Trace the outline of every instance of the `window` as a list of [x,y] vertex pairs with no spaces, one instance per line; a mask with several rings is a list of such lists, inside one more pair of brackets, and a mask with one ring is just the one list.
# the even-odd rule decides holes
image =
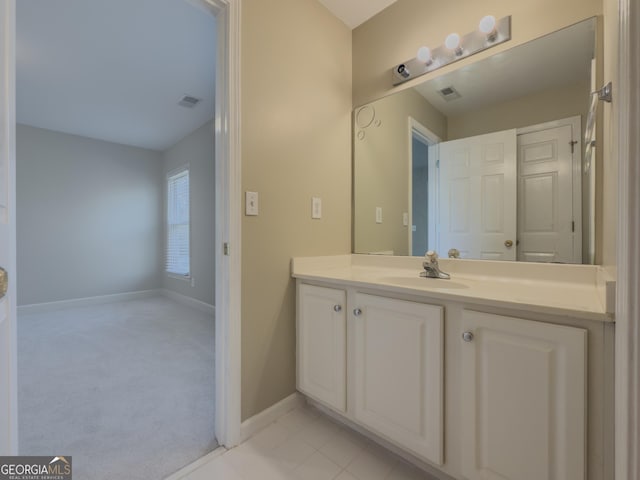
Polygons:
[[167,273],[186,277],[190,277],[190,210],[189,177],[189,168],[185,167],[171,173],[167,177],[167,235],[166,268]]

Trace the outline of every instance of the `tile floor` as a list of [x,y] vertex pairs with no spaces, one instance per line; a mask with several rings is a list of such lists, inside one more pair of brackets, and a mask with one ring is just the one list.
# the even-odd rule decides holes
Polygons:
[[216,457],[206,464],[183,476],[181,480],[388,480],[437,480],[416,469],[386,450],[369,441],[360,435],[335,423],[314,409],[304,406],[291,411],[261,431],[241,445]]

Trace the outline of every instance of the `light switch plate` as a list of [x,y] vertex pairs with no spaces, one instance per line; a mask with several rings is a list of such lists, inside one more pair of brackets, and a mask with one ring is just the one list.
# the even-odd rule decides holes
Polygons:
[[320,197],[312,197],[312,219],[321,219],[322,217],[322,201]]
[[381,224],[383,222],[382,211],[382,207],[376,207],[375,216],[376,214],[376,222],[377,224]]
[[403,226],[408,226],[409,224],[409,216],[407,212],[403,213]]
[[254,192],[247,191],[245,194],[245,214],[248,216],[257,216],[259,213],[258,196],[258,192]]

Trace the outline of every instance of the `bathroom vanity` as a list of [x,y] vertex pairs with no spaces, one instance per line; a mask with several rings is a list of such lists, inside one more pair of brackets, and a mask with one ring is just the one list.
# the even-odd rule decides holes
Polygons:
[[297,385],[300,392],[326,411],[436,475],[458,479],[522,479],[603,480],[613,478],[613,341],[612,286],[601,267],[589,265],[565,265],[440,259],[440,268],[451,275],[451,280],[421,278],[422,257],[355,255],[297,258],[292,261],[292,275],[297,279]]

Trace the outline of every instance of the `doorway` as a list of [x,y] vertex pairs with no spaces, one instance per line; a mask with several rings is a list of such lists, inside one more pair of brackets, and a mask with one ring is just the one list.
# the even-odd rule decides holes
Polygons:
[[[132,113],[121,116],[103,105],[98,116],[85,110],[81,127],[88,129],[96,118],[100,127],[113,133],[119,125],[110,125],[111,121],[118,118],[132,138],[131,142],[114,138],[99,138],[102,133],[80,132],[31,120],[18,125],[18,268],[31,269],[40,275],[19,274],[18,299],[24,313],[32,316],[44,312],[48,318],[56,318],[59,328],[73,316],[69,311],[61,318],[62,307],[86,309],[99,304],[101,310],[79,320],[81,325],[70,326],[66,339],[75,338],[74,346],[89,347],[89,357],[102,351],[105,355],[97,358],[98,368],[93,369],[90,360],[78,362],[93,374],[95,382],[84,380],[91,387],[82,391],[97,390],[97,398],[113,396],[108,404],[122,403],[120,419],[122,426],[131,426],[133,417],[138,419],[156,410],[160,418],[171,418],[171,412],[161,413],[160,405],[170,403],[175,415],[178,401],[189,402],[189,417],[203,416],[202,426],[207,428],[213,442],[215,429],[213,408],[215,391],[213,372],[214,324],[201,317],[214,302],[214,231],[205,227],[197,208],[206,211],[212,226],[214,205],[214,179],[197,170],[200,157],[208,157],[207,172],[214,172],[213,81],[208,93],[202,94],[185,88],[175,100],[193,103],[191,99],[209,103],[206,121],[195,129],[188,128],[165,146],[135,145],[137,138],[145,137],[145,132],[162,130],[156,126],[151,128],[150,121],[138,120]],[[187,195],[192,221],[187,238],[181,241],[191,258],[185,271],[183,260],[172,267],[165,255],[170,230],[175,226],[166,222],[171,198],[170,182],[176,162],[181,170],[185,164],[191,175]],[[22,95],[21,74],[24,70],[24,52],[39,53],[45,58],[44,48],[25,48],[21,40],[21,10],[28,8],[28,1],[18,4],[18,122],[31,117],[22,110],[23,104],[31,114],[43,106],[57,112],[57,118],[70,119],[75,106],[72,96],[47,94],[48,102],[39,102],[35,94]],[[196,370],[189,368],[178,373],[189,355],[208,362],[209,378],[204,372],[195,383],[208,384],[208,399],[172,398],[174,392],[186,398],[188,388],[176,381],[187,377],[186,372]],[[161,10],[157,4],[150,8],[144,0],[135,3],[126,2],[126,15],[117,12],[117,5],[111,1],[99,17],[101,24],[120,21],[133,26],[143,24],[135,15]],[[102,459],[117,451],[109,447],[108,438],[117,436],[117,428],[107,435],[102,434],[100,422],[92,423],[88,418],[103,420],[109,416],[97,406],[96,398],[83,402],[90,407],[86,418],[78,422],[85,434],[108,441],[100,447]],[[136,395],[136,388],[146,381],[145,372],[154,372],[149,367],[160,368],[153,377],[157,379],[174,369],[178,375],[170,378],[166,387],[157,386],[157,394],[142,400],[150,390],[148,386],[140,390],[142,397]],[[95,60],[81,62],[84,69],[76,73],[88,77],[92,70],[99,70],[104,77],[114,70],[109,67],[110,55],[103,51]],[[156,43],[151,37],[151,20],[147,16],[143,38],[138,38],[146,51],[136,57],[146,69],[153,70],[149,46]],[[123,315],[124,321],[106,321],[106,330],[83,331],[80,339],[76,333],[93,323],[86,318],[104,318],[110,314],[104,311],[114,308]],[[47,205],[56,205],[63,214],[56,225],[37,218],[31,223],[30,214],[46,214]],[[134,377],[123,392],[110,384],[112,371],[119,371]],[[130,92],[120,88],[118,94],[135,93],[134,104],[138,113],[143,110],[145,88],[131,85]],[[193,458],[178,460],[163,476],[206,453],[215,445],[210,441],[203,451],[195,451]],[[49,278],[53,269],[44,267],[43,261],[38,260],[55,259],[64,268],[58,270],[54,281]],[[88,94],[86,88],[74,89],[85,93],[77,98],[83,108],[95,102],[95,95]],[[186,434],[193,434],[195,428],[189,428],[183,420],[171,433],[176,442],[182,428]],[[90,26],[90,22],[74,21],[84,31],[96,36],[99,25]],[[196,328],[190,330],[191,316],[185,310],[177,311],[176,301],[188,310],[197,312]],[[42,17],[62,19],[65,15],[63,5],[56,4],[55,11]],[[156,84],[147,81],[146,90],[158,89],[166,78],[156,71]],[[131,368],[112,362],[124,359],[129,352],[134,352]],[[28,402],[22,401],[22,423],[31,419]],[[185,2],[177,2],[181,8],[190,9],[202,18],[208,15]],[[24,185],[34,185],[33,178],[43,181],[35,193],[42,196],[33,200],[34,189],[28,190]],[[208,245],[209,257],[197,256],[198,243]],[[134,460],[144,466],[140,451],[125,451]],[[24,373],[23,385],[43,385],[39,381],[27,378],[30,373]],[[71,28],[61,28],[61,21],[53,22],[57,30],[69,36]],[[206,329],[189,340],[186,332],[201,327]],[[31,345],[31,352],[43,352],[44,341]],[[55,98],[66,98],[66,109],[55,107]],[[55,247],[57,255],[51,255],[55,237],[68,247]],[[115,106],[113,99],[120,95],[109,95],[108,86],[100,92],[110,98],[110,106]],[[66,433],[61,436],[80,442],[83,436]],[[211,45],[206,64],[216,56],[215,46]],[[21,213],[21,206],[32,201],[30,213]],[[67,367],[78,363],[75,356],[62,362]],[[208,239],[199,241],[199,230],[207,230]],[[156,301],[157,293],[162,293],[162,305],[148,305]],[[122,338],[107,342],[113,333],[124,333]],[[120,231],[122,218],[133,228]],[[202,103],[189,112],[202,112],[207,103]],[[71,197],[69,202],[63,202],[57,193],[63,193]],[[86,2],[71,2],[75,8],[88,6]],[[125,37],[126,28],[110,28]],[[23,433],[22,442],[29,442],[34,436]],[[178,445],[167,443],[173,453],[166,456],[175,455]],[[117,73],[135,69],[131,65],[127,68],[116,67]],[[206,291],[206,298],[192,293],[199,289]],[[163,435],[151,435],[138,432],[146,438],[157,439]],[[42,374],[44,368],[30,368],[31,373]],[[32,228],[38,224],[47,226],[46,232]],[[96,297],[110,296],[109,301],[102,304]],[[32,169],[24,162],[27,157],[37,168]],[[136,50],[136,41],[127,44],[129,50]],[[205,343],[210,347],[206,354],[194,355],[194,351],[206,352]],[[173,322],[162,316],[172,311]],[[31,327],[44,321],[32,318]],[[136,270],[143,275],[121,275]],[[83,461],[78,457],[74,463],[78,469]],[[51,339],[51,333],[40,332],[42,337]],[[50,169],[47,174],[42,167],[46,161]],[[137,400],[126,406],[128,396]],[[53,42],[57,39],[55,32],[48,37]],[[121,466],[127,456],[120,452]],[[53,402],[46,402],[41,409],[49,408]],[[48,247],[49,251],[34,251],[40,247]],[[28,354],[26,358],[35,361],[37,356]],[[205,188],[198,188],[198,182],[206,182]],[[101,286],[94,285],[94,278],[99,278]],[[23,447],[21,442],[21,453],[27,453],[28,447]],[[136,435],[122,434],[120,440]],[[152,264],[156,265],[159,275],[154,274]],[[38,264],[34,267],[28,265],[30,259]],[[146,345],[153,338],[159,343]],[[115,290],[107,288],[109,284],[117,286]],[[55,351],[43,356],[50,359]],[[162,339],[161,332],[171,333]],[[120,80],[111,76],[112,84]],[[202,199],[206,190],[210,198]],[[82,254],[82,262],[74,261]],[[114,294],[122,303],[114,302]],[[169,362],[161,368],[161,360]],[[176,15],[171,15],[174,27]],[[121,247],[112,252],[109,247]],[[68,348],[64,352],[68,354],[74,349]],[[131,78],[124,81],[134,85]],[[29,367],[28,361],[19,363]],[[216,31],[210,37],[215,41]],[[124,307],[133,307],[132,313]],[[100,389],[113,386],[105,392]],[[175,58],[172,67],[177,69]],[[24,200],[31,193],[31,200]],[[119,208],[111,208],[115,202]],[[154,283],[156,275],[160,283]],[[64,446],[58,443],[50,447]],[[61,231],[53,233],[59,226]],[[201,45],[209,42],[196,42]]]
[[409,254],[413,256],[423,256],[428,250],[432,249],[435,241],[435,227],[437,207],[438,178],[436,168],[438,160],[438,150],[437,146],[440,141],[439,137],[413,118],[409,117],[409,197],[408,202],[409,210],[405,223],[409,231]]

